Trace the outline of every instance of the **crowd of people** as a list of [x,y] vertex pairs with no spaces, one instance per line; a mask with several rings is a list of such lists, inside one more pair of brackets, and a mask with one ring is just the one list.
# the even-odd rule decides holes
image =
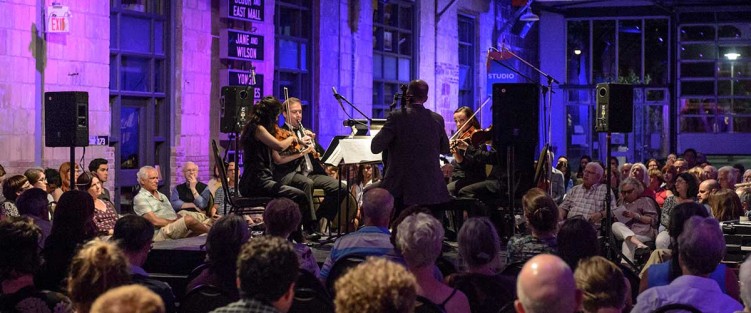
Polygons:
[[[182,163],[183,182],[172,189],[169,196],[159,191],[160,172],[152,166],[140,167],[137,176],[140,188],[133,201],[133,214],[120,213],[103,184],[109,180],[107,160],[94,159],[83,173],[80,165],[62,164],[58,170],[33,168],[20,175],[6,175],[1,166],[2,188],[0,231],[0,312],[118,312],[113,308],[138,308],[144,312],[175,312],[180,303],[169,285],[153,278],[142,268],[155,241],[178,239],[206,234],[206,262],[187,283],[188,290],[209,285],[232,301],[214,312],[288,312],[295,302],[296,282],[306,275],[314,277],[338,312],[411,312],[416,308],[450,312],[496,312],[513,309],[520,312],[649,312],[669,304],[688,305],[702,312],[735,312],[751,305],[751,260],[743,264],[739,273],[722,262],[726,245],[719,222],[747,218],[751,201],[751,171],[738,166],[713,167],[692,148],[662,160],[622,164],[614,157],[605,164],[583,156],[575,173],[564,155],[551,168],[550,189],[531,188],[522,194],[521,232],[504,243],[490,218],[469,213],[457,231],[459,266],[446,266],[444,217],[438,207],[454,198],[475,198],[490,206],[500,197],[500,170],[485,167],[499,162],[500,154],[488,146],[476,147],[460,139],[450,141],[443,131],[443,118],[422,106],[427,100],[427,83],[417,80],[408,87],[409,106],[392,113],[382,131],[373,138],[372,153],[384,153],[384,175],[381,179],[378,166],[370,164],[345,167],[347,180],[341,183],[337,167],[324,167],[315,154],[315,134],[301,127],[301,102],[293,97],[283,103],[270,96],[257,103],[241,137],[245,151],[239,182],[235,178],[236,164],[216,163],[211,180],[201,183],[195,162]],[[321,266],[306,243],[320,238],[319,220],[339,214],[338,193],[351,193],[357,204],[356,230],[337,239]],[[274,196],[264,209],[265,236],[252,238],[245,217],[219,214],[227,195],[216,169],[222,166],[229,172],[227,184],[244,196]],[[610,233],[616,241],[617,258],[605,259],[601,243]],[[459,127],[479,128],[462,107],[453,116]],[[443,173],[434,154],[453,153],[453,170]],[[426,133],[412,134],[402,129],[423,123]],[[314,205],[313,188],[325,191],[320,206]],[[278,127],[279,115],[285,116],[285,127]],[[343,263],[354,268],[345,272]]]

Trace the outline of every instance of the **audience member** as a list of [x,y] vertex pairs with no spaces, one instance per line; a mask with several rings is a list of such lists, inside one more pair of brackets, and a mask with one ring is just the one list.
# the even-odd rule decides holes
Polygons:
[[185,180],[182,184],[177,185],[172,189],[170,197],[170,202],[175,211],[179,212],[183,210],[205,215],[199,218],[202,220],[208,219],[204,216],[214,216],[216,213],[212,204],[210,203],[212,198],[211,192],[207,185],[199,181],[198,175],[199,169],[195,163],[188,161],[183,164],[182,172]]
[[624,257],[632,261],[636,261],[635,256],[648,255],[650,249],[643,243],[654,240],[658,223],[658,210],[655,204],[655,201],[648,197],[643,195],[643,186],[642,182],[633,177],[629,177],[622,182],[620,187],[621,199],[619,199],[619,207],[615,210],[616,220],[612,225],[612,231],[614,236],[619,240],[623,240],[622,247],[622,252]]
[[743,174],[742,179],[742,183],[747,183],[751,182],[751,169],[747,169]]
[[708,204],[710,206],[713,217],[720,221],[726,221],[737,220],[744,215],[743,207],[739,197],[733,189],[721,189],[720,190],[709,196]]
[[47,199],[48,193],[41,189],[33,188],[21,194],[16,201],[19,213],[22,216],[28,217],[41,229],[41,235],[39,245],[40,247],[44,247],[45,240],[50,235],[51,231],[52,225],[49,219],[49,203]]
[[[655,192],[646,187],[650,185],[650,176],[648,175],[648,171],[646,167],[643,163],[635,163],[632,167],[628,177],[632,177],[639,181],[642,185],[642,194],[638,195],[641,197],[648,197],[655,200]],[[621,179],[626,180],[626,176]]]
[[711,165],[708,165],[704,166],[704,168],[705,174],[707,178],[708,179],[712,179],[717,180],[718,172],[717,168]]
[[[211,176],[207,184],[207,186],[212,195],[216,198],[216,191],[222,187],[222,183],[220,177],[219,166],[225,166],[224,161],[220,160],[216,160],[213,167],[212,166]],[[228,179],[231,179],[228,174]]]
[[390,241],[390,235],[388,227],[393,214],[394,199],[387,190],[380,188],[374,188],[367,191],[363,197],[363,205],[361,209],[364,226],[359,229],[340,238],[335,242],[321,269],[319,278],[325,282],[334,263],[339,259],[345,256],[354,254],[361,255],[386,256],[395,256],[394,247]]
[[677,159],[677,158],[676,154],[672,153],[670,153],[666,158],[666,165],[668,164],[673,165]]
[[196,212],[181,210],[181,216],[177,215],[165,195],[158,191],[158,171],[154,168],[150,166],[144,166],[139,170],[137,175],[141,189],[134,199],[134,212],[138,215],[144,217],[152,223],[157,229],[154,235],[154,241],[184,238],[193,235],[199,235],[208,232],[209,226],[212,220],[201,216]]
[[577,312],[582,301],[582,294],[576,287],[572,271],[565,262],[556,256],[548,254],[541,254],[530,259],[524,266],[517,280],[517,291],[518,299],[515,303],[516,312],[523,313],[536,313],[551,312],[570,313]]
[[739,272],[740,286],[740,297],[744,306],[744,312],[751,312],[751,257],[749,257],[741,264]]
[[414,276],[401,265],[382,258],[367,258],[369,259],[353,268],[336,281],[336,295],[335,300],[337,313],[404,313],[413,312],[417,295],[417,283]]
[[629,177],[633,164],[627,162],[623,164],[618,168],[620,175],[620,177],[623,178]]
[[662,170],[664,184],[661,191],[656,193],[656,200],[661,208],[664,204],[665,199],[673,194],[675,179],[678,174],[675,167],[671,165],[666,165]]
[[689,168],[687,162],[682,158],[677,158],[673,165],[676,169],[677,174],[680,174],[686,172]]
[[[62,194],[62,190],[60,188],[61,184],[62,184],[60,175],[58,170],[52,168],[48,168],[43,171],[47,179],[47,191],[52,197],[52,202],[56,202]],[[55,193],[59,193],[56,197]]]
[[638,312],[649,312],[665,305],[675,303],[688,304],[693,306],[702,312],[734,312],[743,308],[735,299],[723,293],[720,288],[709,276],[717,267],[724,255],[725,249],[725,241],[718,222],[712,218],[691,217],[685,224],[684,230],[678,237],[679,254],[675,256],[680,260],[681,276],[674,279],[669,285],[650,288],[639,295],[633,311]]
[[[60,187],[61,191],[60,196],[64,192],[71,190],[70,171],[71,167],[70,162],[65,162],[60,165],[58,172],[59,171],[62,183]],[[82,172],[78,164],[76,163],[74,173],[74,183],[78,177]],[[55,194],[52,195],[55,196]]]
[[[214,192],[214,204],[215,212],[228,212],[230,208],[228,207],[229,203],[227,203],[226,198],[227,194],[219,181],[219,186]],[[235,175],[236,167],[235,162],[228,162],[226,169],[226,173],[228,176],[228,180],[227,184],[229,189],[229,196],[232,197],[239,196],[239,190],[236,190],[236,180]],[[217,166],[222,166],[221,164],[217,164]],[[209,189],[211,186],[209,183]]]
[[[605,215],[605,204],[604,200],[608,189],[606,185],[600,183],[603,173],[603,168],[595,163],[587,164],[584,172],[582,184],[574,187],[567,194],[559,207],[560,217],[562,220],[570,217],[581,216],[599,229],[601,221]],[[615,206],[615,198],[611,191],[611,208]]]
[[698,181],[694,176],[688,173],[680,173],[675,178],[673,195],[667,197],[661,209],[661,215],[659,232],[655,240],[656,248],[661,249],[667,249],[670,243],[667,231],[671,222],[670,218],[672,210],[678,205],[684,203],[694,202],[698,193]]
[[[656,254],[662,259],[662,263],[651,265],[645,265],[646,270],[642,272],[642,277],[639,290],[642,292],[648,288],[667,285],[676,278],[682,275],[680,260],[677,256],[680,254],[677,239],[684,229],[684,223],[693,216],[697,216],[705,218],[710,216],[701,205],[694,203],[680,204],[672,213],[671,220],[675,221],[668,230],[672,243],[671,249],[665,253],[653,253],[653,257]],[[723,264],[719,264],[715,270],[709,277],[717,282],[721,290],[737,300],[738,298],[739,288],[737,278],[733,270]],[[659,262],[659,257],[654,259]]]
[[731,166],[735,169],[734,170],[735,184],[743,182],[743,174],[744,174],[746,170],[744,165],[740,163],[736,163]]
[[467,220],[462,226],[458,234],[457,242],[459,249],[459,255],[466,268],[466,272],[452,274],[447,279],[447,284],[463,292],[468,298],[471,310],[476,313],[497,312],[505,305],[512,302],[516,297],[515,286],[515,277],[503,275],[498,272],[499,263],[500,242],[497,231],[489,219],[475,217]]
[[44,173],[44,169],[36,167],[28,169],[24,172],[24,176],[27,178],[32,187],[41,189],[47,191],[47,179]]
[[124,313],[128,312],[137,313],[165,313],[165,308],[164,304],[159,296],[150,290],[140,285],[127,285],[110,289],[95,300],[91,308],[91,313]]
[[751,209],[751,189],[745,188],[747,189],[744,189],[739,197],[743,208],[744,212],[746,212],[746,216],[749,216]]
[[235,215],[230,215],[219,218],[209,232],[206,241],[206,263],[208,266],[194,279],[188,283],[186,290],[190,290],[201,285],[212,285],[219,288],[234,301],[240,300],[240,295],[235,280],[236,273],[237,259],[243,244],[250,238],[250,233],[246,222],[242,217]]
[[583,180],[583,175],[586,167],[588,163],[592,161],[591,157],[587,155],[582,155],[584,156],[581,156],[579,165],[578,170],[575,177],[575,181],[574,184],[577,185],[581,184]]
[[371,257],[349,271],[337,280],[335,288],[336,292],[335,301],[336,313],[408,313],[413,312],[418,288],[415,277],[401,265],[382,258]]
[[572,218],[565,221],[560,228],[558,235],[558,254],[568,265],[572,270],[576,269],[580,260],[599,254],[599,245],[597,236],[597,232],[592,225],[581,218]]
[[720,185],[716,180],[712,179],[708,179],[701,182],[699,185],[697,197],[700,204],[708,205],[708,203],[710,196],[720,190]]
[[647,169],[650,170],[655,169],[659,170],[660,169],[660,165],[658,160],[653,158],[647,162]]
[[241,292],[242,298],[238,301],[213,311],[215,313],[227,313],[242,312],[251,313],[288,312],[293,302],[295,282],[297,278],[299,265],[297,256],[291,244],[281,237],[265,236],[248,241],[243,247],[237,261],[237,279]]
[[734,190],[735,188],[734,186],[736,182],[736,178],[734,174],[735,169],[731,166],[723,166],[718,169],[718,177],[717,179],[722,189],[730,189]]
[[664,201],[667,196],[663,191],[663,186],[665,182],[664,180],[663,173],[658,169],[648,169],[649,185],[646,187],[649,189],[655,194],[654,198],[659,208],[663,205]]
[[566,156],[562,156],[557,159],[556,169],[558,169],[564,176],[564,182],[565,188],[564,192],[568,192],[569,189],[573,187],[573,181],[571,175],[571,171],[569,165],[568,160]]
[[50,234],[46,241],[42,253],[44,262],[40,271],[35,277],[35,281],[40,288],[55,291],[60,291],[64,289],[64,280],[69,270],[69,265],[79,246],[95,238],[97,233],[92,218],[95,210],[93,199],[87,192],[74,190],[63,193],[58,202],[57,207],[53,215],[53,222]]
[[112,202],[110,191],[105,187],[105,183],[108,181],[109,175],[109,171],[108,160],[101,158],[96,158],[90,162],[88,166],[88,170],[95,175],[96,175],[100,182],[102,191],[98,197],[99,198],[107,201]]
[[683,153],[683,156],[682,156],[686,163],[688,168],[692,168],[696,166],[697,162],[697,153],[695,149],[691,148],[687,148]]
[[1,203],[5,201],[5,197],[2,194],[2,182],[4,181],[6,173],[4,168],[1,164],[0,167],[0,203]]
[[628,282],[625,278],[623,273],[618,266],[607,259],[600,256],[595,256],[581,261],[574,274],[576,285],[583,295],[582,304],[583,312],[589,313],[621,312],[626,306],[629,291]]
[[377,166],[370,164],[360,164],[358,167],[358,171],[354,183],[351,188],[351,193],[355,198],[358,204],[358,206],[362,206],[363,200],[363,196],[365,188],[370,185],[379,181],[380,177],[379,172]]
[[133,283],[145,286],[160,296],[161,300],[168,313],[175,311],[175,297],[171,288],[167,283],[151,278],[149,275],[142,267],[145,262],[152,247],[154,230],[153,225],[143,217],[129,214],[122,217],[116,222],[111,240],[117,243],[127,259],[129,266],[130,277]]
[[85,172],[79,176],[76,182],[77,189],[88,192],[94,200],[95,210],[94,209],[93,221],[99,236],[107,236],[112,235],[115,224],[119,216],[114,207],[114,204],[108,200],[104,200],[100,196],[102,192],[102,185],[97,176],[89,172]]
[[30,219],[23,217],[11,217],[0,222],[0,272],[0,312],[59,312],[63,313],[74,312],[71,301],[62,294],[57,292],[45,291],[35,286],[33,276],[40,264],[41,259],[38,246],[41,234],[40,230]]
[[[506,266],[513,264],[520,266],[529,259],[538,254],[545,253],[555,253],[557,245],[556,237],[558,220],[558,209],[552,198],[544,191],[538,188],[532,188],[522,197],[522,203],[524,210],[524,216],[527,222],[527,226],[530,234],[514,236],[508,240],[507,249]],[[586,184],[586,177],[590,176],[585,172],[585,183],[574,188],[573,190],[580,188]]]
[[32,188],[31,184],[29,184],[28,179],[23,175],[15,175],[5,179],[2,183],[2,192],[5,200],[2,205],[0,216],[20,216],[16,205],[16,201],[19,195],[20,195],[25,191]]
[[435,262],[440,255],[444,233],[442,224],[432,216],[424,213],[419,213],[414,215],[406,217],[398,227],[397,240],[397,245],[403,256],[409,271],[415,276],[418,285],[417,294],[439,306],[446,313],[458,312],[469,312],[469,304],[467,298],[462,292],[448,286],[436,278],[434,272]]
[[114,244],[99,240],[94,240],[84,245],[72,260],[70,266],[67,287],[68,294],[69,294],[77,313],[88,313],[94,300],[109,289],[130,283],[130,277],[128,271],[128,264],[127,260],[120,249]]
[[[266,226],[266,235],[275,236],[288,239],[292,233],[298,229],[302,218],[298,204],[287,198],[278,198],[269,202],[266,207],[263,214],[263,219]],[[294,244],[295,251],[298,255],[301,268],[308,271],[316,276],[320,276],[320,269],[311,249],[303,243],[299,242]]]

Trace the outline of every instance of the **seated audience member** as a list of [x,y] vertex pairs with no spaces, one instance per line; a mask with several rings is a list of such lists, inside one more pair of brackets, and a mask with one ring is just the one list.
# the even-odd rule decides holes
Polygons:
[[678,253],[677,257],[680,261],[681,276],[674,279],[669,285],[649,288],[638,296],[634,312],[650,312],[665,305],[675,303],[687,304],[693,306],[702,312],[734,312],[742,309],[741,305],[733,298],[725,294],[709,275],[714,272],[724,255],[725,249],[725,241],[718,222],[712,218],[692,217],[685,223],[684,230],[678,237]]
[[599,254],[599,245],[597,237],[597,232],[592,225],[581,218],[573,218],[565,221],[560,228],[558,235],[558,254],[572,270],[576,270],[580,260],[590,257],[595,256]]
[[[522,236],[515,236],[510,239],[507,246],[508,251],[506,261],[506,265],[515,264],[520,265],[537,254],[546,253],[555,253],[557,245],[556,237],[558,220],[558,209],[552,198],[544,191],[538,188],[532,188],[523,196],[522,201],[524,212],[524,216],[527,221],[527,225],[530,233]],[[586,178],[584,184],[573,187],[576,189],[586,184]],[[585,177],[589,177],[589,174],[585,173]]]
[[96,158],[89,163],[88,167],[89,171],[93,174],[99,179],[101,186],[102,191],[99,196],[100,199],[112,202],[112,199],[110,195],[110,191],[105,187],[105,183],[108,181],[109,175],[109,171],[108,160],[101,158]]
[[[52,197],[52,202],[56,202],[62,194],[62,191],[60,187],[62,183],[61,178],[59,173],[56,169],[48,168],[43,171],[47,179],[47,191]],[[57,196],[54,195],[57,193]]]
[[[274,236],[288,239],[292,233],[298,229],[302,218],[298,204],[287,198],[278,198],[269,202],[266,207],[263,214],[263,218],[266,228],[266,235]],[[311,249],[303,243],[298,242],[294,244],[295,251],[298,255],[301,268],[313,274],[318,277],[320,273],[320,269],[318,265]]]
[[279,312],[284,313],[288,312],[294,299],[294,289],[299,267],[298,258],[291,244],[282,238],[270,236],[263,236],[249,241],[243,246],[237,261],[237,279],[241,292],[242,298],[238,301],[213,311],[213,313],[232,313],[236,312],[259,313]]
[[93,240],[82,247],[71,262],[67,286],[68,295],[69,294],[77,313],[88,313],[94,300],[109,289],[128,284],[130,283],[130,276],[128,272],[128,264],[127,260],[120,249],[114,244],[99,240]]
[[[41,189],[47,192],[47,179],[43,168],[31,168],[24,171],[24,175],[28,180],[32,187]],[[50,202],[52,201],[52,197],[50,194]]]
[[3,186],[2,191],[5,200],[2,204],[0,216],[20,216],[16,205],[16,199],[25,191],[32,188],[31,184],[29,184],[28,179],[23,175],[15,175],[5,179],[2,183]]
[[[622,216],[615,216],[617,221],[612,224],[613,235],[619,240],[623,241],[622,248],[622,252],[625,258],[635,262],[635,254],[648,255],[650,249],[643,243],[649,241],[653,241],[656,235],[656,228],[658,224],[658,211],[654,200],[644,195],[642,191],[643,187],[642,183],[633,177],[628,177],[621,183],[620,188],[621,197],[619,200],[619,209],[624,207],[623,211],[617,210],[615,214],[619,214]],[[627,219],[625,223],[617,220]]]
[[446,313],[458,312],[470,312],[469,304],[466,296],[456,288],[452,288],[435,278],[435,262],[440,255],[444,233],[442,224],[432,216],[424,213],[408,216],[398,225],[397,244],[403,256],[408,269],[416,278],[418,287],[417,294],[429,300],[440,307]]
[[221,161],[217,161],[214,163],[213,170],[211,173],[211,177],[208,182],[207,185],[212,195],[216,196],[216,191],[220,188],[222,188],[221,180],[220,179],[219,166],[223,166],[225,162]]
[[624,178],[629,177],[633,164],[627,162],[623,164],[617,167],[621,178]]
[[115,224],[119,216],[117,212],[114,208],[114,204],[108,200],[104,200],[100,198],[102,190],[102,186],[97,176],[89,172],[85,172],[79,176],[76,182],[77,188],[80,190],[88,192],[94,200],[95,209],[94,212],[93,221],[99,236],[107,236],[112,235]]
[[711,208],[708,203],[710,196],[720,190],[720,185],[716,180],[712,179],[708,179],[701,182],[699,185],[697,197],[699,203],[705,205],[711,213]]
[[665,183],[663,173],[658,169],[648,169],[649,183],[647,188],[654,192],[655,196],[654,198],[660,208],[664,202],[666,195],[662,193],[663,189],[663,184]]
[[622,312],[626,304],[629,292],[628,283],[619,267],[610,261],[600,256],[595,256],[581,261],[574,274],[577,288],[581,291],[583,296],[582,303],[583,311],[586,313]]
[[[560,214],[560,218],[564,219],[576,216],[582,216],[591,223],[598,229],[602,220],[605,215],[605,196],[608,189],[606,185],[600,183],[603,173],[603,168],[598,164],[591,162],[586,165],[584,170],[582,184],[575,186],[568,192],[563,201],[559,207]],[[611,207],[615,207],[615,197],[611,193]]]
[[744,215],[743,207],[739,197],[733,189],[722,189],[710,195],[708,203],[711,209],[713,217],[720,221],[726,221],[737,220]]
[[718,171],[717,168],[711,165],[707,165],[702,169],[704,169],[707,179],[712,179],[717,180],[718,176],[717,178]]
[[354,183],[353,183],[350,191],[355,198],[358,204],[358,206],[362,206],[363,201],[363,196],[365,188],[374,183],[378,182],[380,178],[379,172],[377,166],[372,164],[360,164],[358,167],[357,174]]
[[[229,212],[230,208],[228,203],[226,201],[226,194],[224,189],[221,185],[221,182],[217,182],[220,184],[214,193],[214,202],[215,212]],[[239,190],[235,190],[236,188],[236,182],[235,175],[236,167],[235,162],[229,162],[227,165],[226,172],[228,176],[228,185],[230,197],[239,196]],[[219,163],[217,166],[221,166]]]
[[243,244],[250,238],[250,233],[247,224],[243,218],[237,215],[229,215],[218,219],[209,232],[206,241],[206,262],[208,266],[194,279],[188,283],[186,290],[187,292],[200,285],[212,285],[221,289],[232,301],[236,301],[240,299],[240,295],[235,281],[237,257],[239,254]]
[[740,288],[740,297],[744,306],[744,312],[751,312],[751,258],[747,258],[741,265],[739,270]]
[[667,197],[661,209],[661,216],[659,230],[656,240],[656,248],[661,249],[667,249],[670,242],[670,238],[667,232],[670,222],[671,212],[678,204],[695,202],[696,197],[698,193],[698,181],[694,176],[688,173],[680,173],[675,177],[674,184],[674,190],[673,195]]
[[686,159],[681,158],[677,158],[673,165],[676,168],[677,174],[685,173],[689,169],[688,165],[685,160]]
[[657,159],[653,158],[647,162],[647,166],[648,170],[655,169],[659,170],[660,168],[660,163]]
[[83,191],[73,190],[64,193],[60,198],[53,216],[53,222],[51,232],[45,243],[42,253],[44,262],[40,271],[35,276],[35,281],[40,288],[56,291],[64,290],[64,280],[69,270],[69,265],[79,246],[95,238],[97,233],[92,218],[95,210],[93,199],[88,193]]
[[6,173],[4,168],[1,164],[0,167],[0,203],[1,203],[5,201],[5,197],[2,194],[2,182],[4,181]]
[[718,175],[717,180],[720,185],[722,189],[730,189],[735,190],[734,184],[736,183],[735,170],[732,166],[723,166],[718,169]]
[[417,292],[417,284],[414,276],[401,265],[382,258],[368,258],[367,260],[350,270],[336,281],[336,288],[335,305],[337,313],[411,313],[414,309]]
[[[634,178],[642,184],[642,190],[643,188],[642,194],[638,195],[641,197],[647,197],[655,199],[655,194],[653,190],[646,187],[650,185],[650,178],[648,174],[648,171],[645,165],[641,163],[635,163],[632,167],[628,177]],[[627,177],[623,177],[622,179],[625,180]]]
[[476,313],[491,312],[496,313],[505,305],[513,301],[516,297],[514,286],[516,278],[498,273],[500,245],[498,233],[490,220],[486,218],[469,218],[462,226],[458,234],[457,243],[458,241],[459,256],[466,266],[466,272],[449,275],[447,279],[448,285],[462,291],[468,298],[471,310]]
[[582,300],[582,294],[576,287],[575,281],[571,270],[562,259],[550,254],[542,254],[532,258],[524,265],[517,280],[517,292],[518,298],[515,302],[516,312],[525,313],[538,313],[549,312],[570,313],[577,312]]
[[127,312],[140,313],[165,313],[165,308],[164,304],[159,296],[147,288],[139,285],[127,285],[114,288],[109,290],[96,299],[93,304],[90,311],[92,313],[123,313]]
[[115,242],[128,260],[130,276],[132,282],[146,287],[158,294],[167,312],[173,312],[175,309],[175,297],[171,287],[166,283],[149,277],[149,275],[142,267],[145,262],[152,247],[154,230],[153,226],[149,221],[142,217],[130,214],[122,217],[116,222],[111,240]]
[[10,217],[0,222],[0,272],[0,312],[73,312],[72,304],[68,298],[62,294],[57,292],[45,291],[35,286],[33,276],[41,262],[38,245],[41,234],[40,230],[30,219],[23,217]]
[[[650,259],[656,261],[652,265],[648,262],[643,271],[639,289],[640,293],[651,287],[662,286],[670,284],[674,279],[682,275],[680,260],[677,256],[679,255],[678,237],[684,230],[684,222],[694,216],[706,218],[710,216],[703,207],[697,203],[688,203],[677,206],[672,214],[671,219],[675,221],[668,231],[672,241],[671,250],[657,250]],[[737,278],[732,269],[721,263],[716,268],[709,277],[716,281],[722,291],[734,298],[738,299],[739,288]]]
[[743,209],[746,214],[747,217],[751,215],[751,189],[744,189],[740,196],[739,196]]
[[209,207],[212,196],[211,192],[207,185],[198,180],[198,166],[194,163],[189,161],[184,163],[182,170],[185,182],[176,186],[171,192],[170,199],[170,203],[176,212],[184,210],[201,213],[210,216],[214,216],[216,212],[213,207]]
[[148,220],[156,227],[156,231],[154,235],[154,240],[159,241],[169,239],[177,239],[207,233],[209,229],[211,220],[204,215],[200,217],[198,212],[191,212],[183,210],[180,212],[182,216],[177,215],[165,195],[158,191],[158,173],[156,169],[150,166],[144,166],[139,170],[137,175],[141,188],[138,194],[134,198],[134,211],[137,215],[145,217]]
[[325,282],[332,267],[336,261],[345,256],[355,254],[359,255],[388,256],[395,256],[394,247],[390,241],[390,235],[388,227],[393,213],[394,203],[394,199],[387,190],[380,188],[374,188],[367,191],[363,197],[363,205],[361,209],[364,226],[358,230],[348,234],[336,240],[329,255],[326,259],[321,269],[319,278]]
[[41,189],[33,188],[26,191],[19,196],[16,202],[21,216],[29,217],[41,230],[40,247],[44,247],[44,242],[51,232],[52,225],[49,219],[49,203],[47,199],[48,193]]
[[[58,170],[60,174],[61,180],[61,184],[60,188],[61,190],[60,195],[63,193],[71,190],[70,171],[71,167],[70,162],[65,162],[61,164]],[[82,172],[78,164],[75,165],[73,184]],[[52,195],[55,196],[55,194]]]

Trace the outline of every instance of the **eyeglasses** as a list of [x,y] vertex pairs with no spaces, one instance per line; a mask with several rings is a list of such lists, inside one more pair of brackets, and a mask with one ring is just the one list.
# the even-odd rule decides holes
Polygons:
[[620,193],[623,194],[629,194],[634,191],[634,189],[630,189],[628,190],[620,190]]

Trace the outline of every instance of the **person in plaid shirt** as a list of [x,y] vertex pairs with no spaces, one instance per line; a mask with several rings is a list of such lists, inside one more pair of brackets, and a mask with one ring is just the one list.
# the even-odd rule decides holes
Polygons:
[[[592,162],[587,164],[583,172],[583,181],[581,185],[574,186],[566,195],[559,208],[561,222],[568,217],[580,216],[594,225],[598,230],[601,222],[605,216],[605,197],[607,190],[607,186],[600,183],[603,173],[603,168],[597,163]],[[616,208],[615,199],[611,191],[611,209]]]

